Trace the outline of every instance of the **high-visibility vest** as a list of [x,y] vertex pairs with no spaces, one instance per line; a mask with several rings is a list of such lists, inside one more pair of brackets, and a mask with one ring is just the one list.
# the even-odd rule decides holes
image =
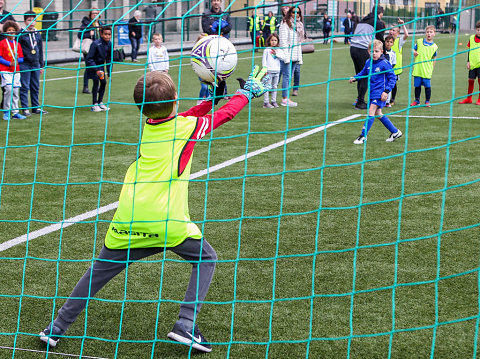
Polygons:
[[275,29],[276,19],[273,15],[272,18],[268,19],[269,18],[265,18],[264,24],[264,28],[267,27],[271,28],[270,29],[270,32],[273,33],[275,32]]
[[400,48],[399,42],[400,42],[399,38],[396,38],[392,47],[392,49],[395,53],[396,57],[396,63],[394,69],[394,71],[396,75],[400,75],[403,71],[402,66],[403,68],[403,54],[402,56],[403,48],[404,47]]
[[434,63],[433,55],[434,55],[439,47],[435,44],[426,47],[423,43],[424,39],[417,39],[417,50],[418,54],[415,58],[414,63],[413,76],[422,77],[422,78],[431,79],[433,73]]
[[[249,32],[253,32],[253,25],[255,21],[255,29],[256,31],[260,31],[261,30],[260,25],[260,18],[257,16],[253,17],[252,15],[249,19]],[[254,18],[255,20],[252,19]]]
[[475,35],[471,35],[469,43],[470,43],[469,57],[470,66],[470,70],[472,70],[480,67],[480,43],[475,42]]

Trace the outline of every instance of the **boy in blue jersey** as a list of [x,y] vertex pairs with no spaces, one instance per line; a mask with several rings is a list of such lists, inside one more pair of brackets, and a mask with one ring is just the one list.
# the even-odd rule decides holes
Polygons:
[[[206,240],[197,225],[190,220],[188,208],[188,185],[194,147],[202,138],[221,125],[234,118],[252,98],[259,97],[269,90],[267,70],[256,67],[245,83],[226,104],[213,113],[209,114],[213,107],[212,101],[205,101],[185,112],[177,113],[177,94],[174,83],[167,73],[156,71],[150,72],[140,78],[135,86],[134,99],[138,107],[147,118],[142,135],[139,158],[131,164],[126,174],[117,209],[106,235],[104,244],[97,259],[78,282],[70,296],[59,310],[58,315],[40,334],[40,340],[54,347],[88,304],[102,287],[134,262],[169,249],[191,264],[192,268],[186,294],[180,306],[179,318],[167,337],[203,352],[209,352],[213,349],[198,329],[198,315],[211,283],[217,259],[216,252]],[[221,82],[215,92],[215,105],[223,96],[225,83]],[[162,296],[158,301],[164,301]]]
[[[383,43],[378,40],[373,40],[373,52],[370,59],[367,60],[363,69],[348,81],[352,83],[369,75],[368,79],[370,87],[370,103],[368,113],[367,123],[363,126],[361,134],[354,140],[354,144],[361,144],[366,141],[368,132],[373,124],[375,116],[379,118],[383,125],[389,130],[391,134],[385,141],[392,142],[401,137],[403,133],[396,128],[387,116],[383,115],[382,110],[386,103],[389,94],[395,85],[396,81],[396,77],[392,68],[391,64],[387,61],[383,55]],[[370,43],[369,49],[372,47]]]

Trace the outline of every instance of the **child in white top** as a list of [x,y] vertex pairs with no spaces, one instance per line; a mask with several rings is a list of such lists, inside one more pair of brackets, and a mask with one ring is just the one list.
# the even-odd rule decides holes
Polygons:
[[160,71],[168,74],[169,66],[169,59],[168,52],[165,46],[162,45],[163,41],[162,35],[158,33],[152,34],[153,45],[148,52],[148,62],[150,71]]
[[[264,108],[274,108],[279,107],[276,101],[277,93],[277,88],[279,80],[280,70],[280,60],[277,58],[276,53],[279,42],[279,36],[275,33],[269,36],[266,41],[267,48],[265,48],[263,55],[262,62],[262,66],[267,68],[267,73],[270,77],[271,91],[264,94]],[[269,100],[269,92],[271,95],[271,103]]]
[[[385,37],[385,56],[388,60],[389,62],[392,66],[392,68],[395,67],[397,61],[396,60],[396,53],[392,48],[394,44],[395,38],[391,35],[389,35]],[[391,103],[390,105],[392,93],[390,92],[389,91],[388,96],[388,97],[386,101],[386,107],[391,107]]]

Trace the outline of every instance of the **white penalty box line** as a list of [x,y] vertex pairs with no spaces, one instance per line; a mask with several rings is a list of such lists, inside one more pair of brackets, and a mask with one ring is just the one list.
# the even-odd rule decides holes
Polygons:
[[[192,174],[191,173],[190,180],[198,178],[240,162],[242,162],[249,158],[253,157],[272,150],[322,131],[328,128],[356,118],[362,116],[362,114],[355,114],[312,129],[292,137],[272,144],[257,150],[231,159]],[[4,251],[17,245],[68,227],[79,222],[86,220],[115,209],[118,207],[118,201],[58,222],[28,233],[7,241],[0,244],[0,252]]]

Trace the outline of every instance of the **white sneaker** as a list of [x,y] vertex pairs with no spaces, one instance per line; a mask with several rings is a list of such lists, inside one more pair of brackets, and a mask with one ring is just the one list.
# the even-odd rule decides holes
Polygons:
[[366,137],[361,135],[357,137],[353,142],[355,144],[362,144],[366,141]]
[[104,102],[102,102],[98,104],[98,108],[99,106],[102,111],[107,111],[111,109],[104,104],[102,103]]
[[273,108],[274,106],[269,103],[264,103],[263,108]]
[[402,137],[402,133],[399,129],[396,133],[391,133],[391,134],[386,140],[386,142],[392,142],[401,137]]
[[102,110],[98,104],[94,104],[91,108],[91,111],[94,112],[101,112]]
[[288,99],[282,99],[281,105],[284,106],[292,107],[296,107],[298,105],[297,103],[292,101]]

